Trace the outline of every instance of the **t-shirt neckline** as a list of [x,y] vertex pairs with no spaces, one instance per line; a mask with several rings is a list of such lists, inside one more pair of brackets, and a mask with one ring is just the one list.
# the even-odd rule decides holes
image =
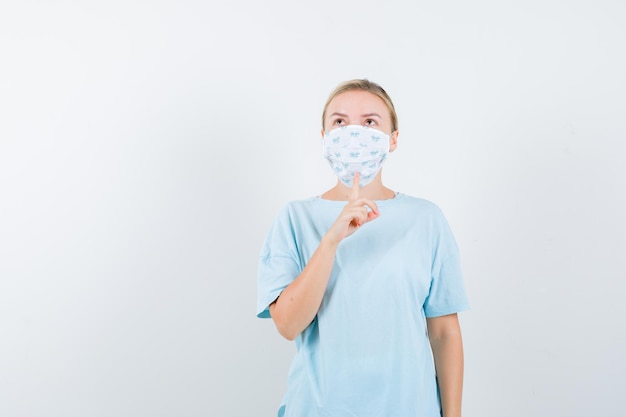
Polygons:
[[[318,195],[310,199],[321,202],[325,204],[343,206],[347,204],[348,200],[331,200],[322,198],[321,195]],[[397,201],[403,198],[404,194],[400,192],[395,192],[393,198],[386,199],[380,200],[373,200],[379,206],[383,206],[388,204],[392,204]]]

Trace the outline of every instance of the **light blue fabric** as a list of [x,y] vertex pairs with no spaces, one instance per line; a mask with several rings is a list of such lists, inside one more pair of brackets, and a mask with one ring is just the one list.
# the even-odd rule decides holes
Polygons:
[[[449,314],[468,309],[468,304],[461,273],[457,246],[446,220],[438,207],[427,201],[398,193],[394,199],[377,201],[381,216],[363,226],[339,245],[331,277],[316,318],[296,339],[297,351],[288,376],[288,388],[278,415],[286,417],[440,417],[440,408],[433,361],[427,334],[425,318]],[[299,274],[318,246],[321,239],[347,202],[311,198],[289,204],[281,210],[270,229],[259,258],[257,316],[263,318],[270,318],[268,307]]]

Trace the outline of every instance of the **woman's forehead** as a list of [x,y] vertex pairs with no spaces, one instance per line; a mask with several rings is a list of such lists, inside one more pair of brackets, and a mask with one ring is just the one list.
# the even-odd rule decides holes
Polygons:
[[[350,90],[336,95],[328,105],[328,110],[327,114],[331,114],[335,111],[355,111],[368,110],[381,112],[388,108],[383,99],[374,94],[363,90]],[[385,111],[384,114],[389,113]]]

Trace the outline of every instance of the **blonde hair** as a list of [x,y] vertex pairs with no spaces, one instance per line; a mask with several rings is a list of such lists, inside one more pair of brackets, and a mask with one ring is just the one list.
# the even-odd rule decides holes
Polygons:
[[366,91],[375,95],[382,99],[389,111],[391,117],[392,127],[392,132],[398,130],[398,121],[396,111],[391,99],[385,90],[378,84],[366,79],[355,79],[353,80],[345,81],[337,86],[330,95],[325,104],[322,116],[322,127],[325,128],[325,118],[328,106],[335,97],[347,91],[356,90]]

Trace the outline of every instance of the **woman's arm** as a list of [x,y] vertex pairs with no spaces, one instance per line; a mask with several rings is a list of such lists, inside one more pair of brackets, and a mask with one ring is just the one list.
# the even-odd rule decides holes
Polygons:
[[288,340],[292,340],[313,321],[321,303],[331,272],[338,243],[325,236],[302,272],[280,295],[269,307],[271,316],[280,334]]
[[[337,247],[342,240],[353,233],[364,224],[378,217],[378,208],[374,202],[364,198],[359,198],[359,177],[356,173],[349,200],[337,219],[322,239],[318,247],[300,275],[289,285],[285,288],[278,298],[269,306],[270,314],[280,334],[289,340],[295,339],[313,320],[320,306],[331,274]],[[371,208],[368,212],[367,207]]]
[[464,362],[462,340],[461,332],[457,314],[452,314],[443,316],[427,319],[428,333],[431,346],[434,358],[438,384],[440,392],[443,417],[461,417],[461,411]]

